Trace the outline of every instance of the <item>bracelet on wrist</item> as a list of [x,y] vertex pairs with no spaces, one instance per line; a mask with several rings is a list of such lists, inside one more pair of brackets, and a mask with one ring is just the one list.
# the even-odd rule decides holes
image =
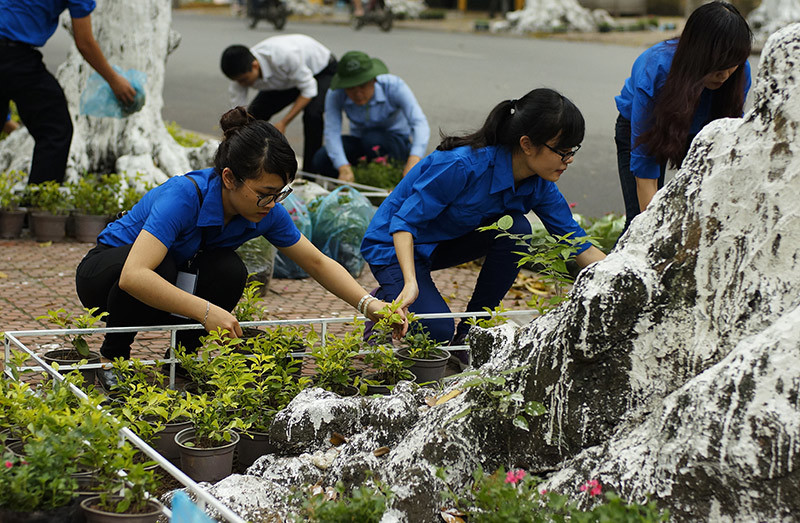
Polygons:
[[210,308],[210,301],[207,300],[206,304],[206,308],[202,324],[205,329],[206,325]]
[[364,302],[363,306],[363,310],[360,311],[362,315],[366,317],[368,314],[368,307],[373,301],[377,301],[376,297],[370,295],[368,299]]
[[364,303],[368,298],[373,297],[368,293],[367,293],[360,299],[356,307],[357,311],[363,315],[364,313],[362,309]]

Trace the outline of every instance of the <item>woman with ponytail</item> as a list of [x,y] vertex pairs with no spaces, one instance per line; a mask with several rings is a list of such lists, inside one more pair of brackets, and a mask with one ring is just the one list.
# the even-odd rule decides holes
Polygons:
[[[534,211],[551,234],[581,236],[586,234],[572,217],[570,209],[555,183],[573,161],[584,135],[584,119],[577,107],[565,97],[550,89],[535,89],[519,99],[501,102],[491,112],[482,127],[474,133],[461,136],[444,136],[437,149],[415,165],[381,205],[369,226],[360,249],[380,286],[374,294],[383,301],[398,300],[406,311],[418,313],[445,313],[450,311],[431,278],[430,272],[486,257],[466,311],[482,311],[484,307],[495,308],[511,287],[519,271],[516,242],[490,231],[478,232],[477,227],[488,225],[509,214],[514,220],[510,233],[530,234],[532,228],[524,214]],[[455,325],[452,319],[423,320],[431,337],[441,342],[461,344],[470,326],[462,321],[454,335]],[[604,256],[600,250],[585,242],[575,259],[582,268]]]
[[[234,250],[250,239],[263,236],[331,292],[375,320],[377,311],[387,304],[371,298],[340,264],[325,256],[301,234],[280,202],[292,191],[288,184],[294,179],[297,169],[296,157],[285,136],[269,123],[255,119],[241,106],[224,114],[219,123],[225,135],[217,150],[214,167],[173,177],[150,191],[125,215],[108,225],[98,238],[97,246],[86,255],[77,269],[76,284],[78,295],[84,306],[107,311],[106,326],[113,327],[200,322],[208,332],[220,328],[236,336],[242,336],[242,329],[231,312],[241,297],[247,278],[246,267]],[[105,358],[129,358],[135,333],[111,333],[106,335],[100,351]],[[178,331],[179,341],[190,350],[197,347],[200,330]],[[178,286],[179,273],[192,284]],[[397,335],[405,334],[405,324],[397,326]],[[110,377],[101,372],[101,381]]]
[[619,114],[616,124],[615,138],[617,149],[619,174],[626,211],[626,230],[633,218],[645,209],[655,194],[664,185],[664,174],[667,163],[674,167],[680,166],[694,136],[710,121],[726,117],[740,117],[751,80],[748,58],[751,51],[752,33],[746,21],[732,4],[722,1],[715,1],[699,7],[691,14],[679,38],[662,42],[648,49],[637,58],[620,94],[615,99]]

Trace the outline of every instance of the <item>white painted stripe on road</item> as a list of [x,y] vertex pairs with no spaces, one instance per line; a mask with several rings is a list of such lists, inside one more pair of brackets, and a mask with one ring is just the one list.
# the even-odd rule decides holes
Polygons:
[[439,55],[446,56],[466,58],[477,58],[479,59],[484,58],[484,55],[473,53],[464,52],[456,51],[434,48],[427,48],[415,47],[414,49],[419,52],[423,53]]

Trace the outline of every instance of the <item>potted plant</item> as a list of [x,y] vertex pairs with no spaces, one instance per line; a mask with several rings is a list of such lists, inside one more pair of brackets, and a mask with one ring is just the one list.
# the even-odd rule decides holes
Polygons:
[[[239,322],[258,321],[262,320],[265,316],[266,311],[264,306],[260,304],[262,295],[261,288],[265,284],[255,278],[255,272],[248,274],[248,282],[244,289],[242,296],[232,312]],[[249,338],[256,337],[264,333],[262,330],[255,327],[243,327],[243,338]]]
[[230,392],[225,392],[210,398],[207,394],[197,395],[188,392],[183,399],[184,407],[188,412],[192,423],[192,427],[184,429],[175,435],[175,441],[179,448],[181,468],[187,475],[196,481],[215,482],[228,476],[232,471],[234,450],[240,438],[235,429],[246,430],[248,425],[230,412],[235,406]]
[[402,318],[396,312],[400,304],[392,303],[381,311],[382,317],[373,327],[367,344],[369,347],[367,353],[364,357],[364,361],[371,369],[362,374],[361,392],[371,394],[387,394],[391,392],[391,388],[402,380],[414,381],[416,377],[408,368],[413,364],[409,360],[399,358],[392,345],[392,325],[396,322],[401,322]]
[[[240,466],[246,467],[252,464],[256,459],[272,450],[268,434],[269,429],[275,415],[289,404],[292,399],[311,383],[311,378],[298,378],[294,376],[294,369],[292,365],[285,365],[282,357],[270,354],[256,354],[251,358],[248,372],[242,375],[239,386],[233,395],[237,414],[249,428],[240,432],[240,439],[238,447],[238,458]],[[253,379],[248,384],[247,378]]]
[[30,216],[32,234],[39,242],[63,240],[66,234],[66,225],[70,203],[67,191],[54,181],[48,181],[38,184],[28,184],[28,190],[31,207]]
[[20,171],[5,171],[0,176],[0,238],[18,238],[21,234],[24,222],[24,218],[26,210],[19,207],[22,199],[21,192],[16,189],[25,181],[27,175]]
[[[116,448],[106,456],[106,462],[96,482],[96,488],[102,492],[98,495],[86,498],[79,504],[88,523],[107,523],[117,521],[139,523],[155,523],[163,512],[163,505],[148,493],[154,492],[157,486],[154,471],[148,468],[149,463],[136,463],[136,456],[138,451],[127,443]],[[119,472],[124,471],[124,476]]]
[[[83,335],[68,335],[67,338],[73,349],[59,349],[46,352],[43,356],[44,360],[50,364],[55,363],[66,365],[78,364],[80,365],[100,363],[100,354],[90,350],[88,344]],[[37,317],[36,320],[45,319],[65,329],[71,328],[82,329],[92,328],[96,323],[104,318],[109,313],[105,312],[97,313],[98,307],[90,308],[84,308],[85,313],[77,316],[67,312],[62,308],[55,310],[49,310],[46,315]],[[95,381],[95,369],[85,369],[80,371],[86,384],[93,385]]]
[[32,439],[25,444],[24,457],[13,453],[6,447],[2,452],[3,463],[0,467],[0,521],[20,523],[45,521],[57,523],[69,523],[73,520],[76,510],[75,500],[79,482],[73,475],[78,469],[75,456],[80,449],[80,443],[76,438],[64,439],[61,434],[51,432],[42,434],[36,439]]
[[410,328],[403,341],[404,345],[398,352],[398,358],[412,362],[408,369],[417,377],[417,382],[422,383],[440,380],[443,376],[450,354],[448,350],[442,348],[440,343],[431,339],[425,328],[415,320],[414,315],[410,314],[409,320]]
[[90,243],[96,242],[96,238],[119,210],[118,195],[121,190],[121,177],[115,174],[97,175],[86,174],[75,182],[69,185],[69,189],[74,210],[75,228],[75,236],[78,241]]
[[360,379],[355,368],[354,359],[358,354],[363,334],[361,329],[357,329],[353,332],[348,332],[341,338],[328,334],[325,344],[312,349],[311,356],[314,360],[316,369],[313,381],[315,386],[334,392],[343,396],[350,396],[358,394],[359,390]]

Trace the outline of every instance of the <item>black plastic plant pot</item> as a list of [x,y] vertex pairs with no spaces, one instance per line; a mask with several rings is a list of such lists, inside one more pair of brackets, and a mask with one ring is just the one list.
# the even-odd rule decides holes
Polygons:
[[235,432],[231,431],[231,440],[217,447],[199,448],[186,444],[195,442],[195,428],[187,428],[175,434],[175,441],[179,448],[181,465],[183,472],[196,481],[216,482],[232,474],[234,452],[240,439],[239,435]]
[[[81,501],[80,506],[84,514],[87,523],[155,523],[163,513],[163,506],[159,501],[152,499],[147,501],[147,511],[142,513],[135,514],[117,513],[107,512],[98,508],[100,500],[100,496],[92,496]],[[115,497],[109,498],[113,501]]]
[[409,369],[417,378],[416,383],[422,383],[440,380],[444,375],[448,361],[450,357],[450,352],[444,349],[435,349],[431,358],[426,359],[410,357],[407,349],[400,349],[397,353],[399,359],[413,362]]

